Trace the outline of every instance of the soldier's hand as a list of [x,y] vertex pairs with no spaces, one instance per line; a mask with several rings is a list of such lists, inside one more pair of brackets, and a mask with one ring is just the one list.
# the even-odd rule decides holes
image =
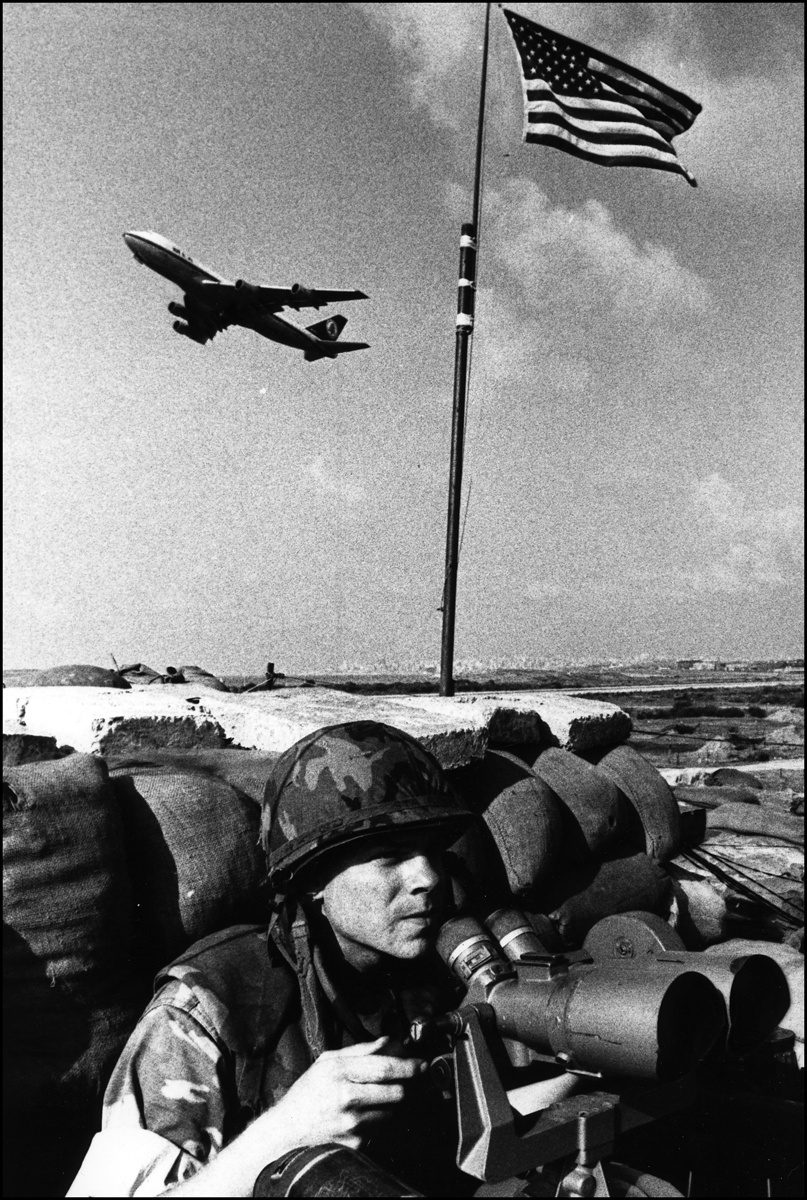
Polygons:
[[391,1049],[390,1039],[383,1037],[374,1041],[324,1053],[294,1084],[283,1098],[266,1115],[282,1121],[299,1136],[298,1146],[337,1140],[353,1148],[360,1147],[362,1127],[389,1114],[391,1108],[402,1100],[407,1083],[428,1069],[423,1060],[397,1057],[383,1051]]

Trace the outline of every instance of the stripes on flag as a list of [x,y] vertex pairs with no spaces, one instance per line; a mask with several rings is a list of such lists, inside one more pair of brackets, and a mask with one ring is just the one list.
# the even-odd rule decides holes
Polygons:
[[697,186],[695,179],[679,162],[671,139],[691,127],[702,106],[644,73],[503,8],[520,58],[524,104],[524,140],[552,146],[593,162],[609,166],[640,166],[682,174],[692,186]]

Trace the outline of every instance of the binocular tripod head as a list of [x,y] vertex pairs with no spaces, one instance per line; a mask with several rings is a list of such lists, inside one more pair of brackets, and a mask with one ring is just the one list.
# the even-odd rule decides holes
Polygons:
[[[469,916],[454,918],[441,927],[437,950],[467,989],[462,1006],[447,1015],[413,1024],[411,1037],[425,1055],[448,1041],[452,1053],[434,1056],[434,1074],[455,1091],[460,1133],[457,1164],[466,1173],[487,1181],[501,1181],[577,1151],[575,1169],[582,1180],[593,1176],[596,1162],[609,1152],[616,1135],[683,1107],[694,1097],[693,1068],[723,1036],[728,1049],[743,1054],[767,1038],[787,1011],[790,990],[777,963],[763,955],[724,960],[686,951],[676,933],[653,914],[632,913],[607,918],[592,929],[582,950],[566,955],[548,954],[527,917],[516,909],[499,909],[482,923]],[[617,1081],[617,1092],[596,1090],[604,1079]],[[586,1095],[568,1095],[584,1086]]]

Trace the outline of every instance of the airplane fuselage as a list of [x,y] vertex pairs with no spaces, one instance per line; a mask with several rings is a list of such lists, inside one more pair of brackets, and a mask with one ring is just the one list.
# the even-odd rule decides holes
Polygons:
[[[123,239],[136,259],[177,286],[203,308],[211,309],[210,297],[205,295],[204,280],[227,284],[232,283],[219,274],[203,265],[162,235],[150,232],[124,232]],[[312,346],[321,347],[321,341],[306,330],[295,325],[276,313],[261,311],[253,305],[240,312],[229,314],[228,321],[248,328],[269,339],[305,351]]]
[[137,260],[186,291],[199,286],[204,279],[220,282],[229,282],[219,274],[205,267],[161,235],[153,233],[126,232],[123,236],[125,242]]

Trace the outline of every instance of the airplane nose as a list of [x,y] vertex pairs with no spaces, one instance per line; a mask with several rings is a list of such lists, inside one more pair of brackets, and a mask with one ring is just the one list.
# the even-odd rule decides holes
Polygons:
[[123,233],[123,240],[132,253],[136,261],[141,263],[144,261],[139,251],[137,234],[128,231]]

